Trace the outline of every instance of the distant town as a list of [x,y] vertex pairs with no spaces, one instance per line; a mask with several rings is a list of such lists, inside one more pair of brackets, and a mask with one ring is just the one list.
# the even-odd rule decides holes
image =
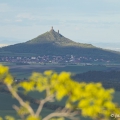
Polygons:
[[77,57],[72,55],[60,56],[53,56],[45,55],[43,56],[39,56],[35,57],[37,56],[27,57],[23,57],[19,56],[13,57],[9,56],[11,57],[8,56],[0,57],[0,62],[7,62],[21,64],[32,64],[36,63],[43,64],[49,63],[56,64],[76,64],[85,63],[89,65],[91,65],[93,63],[108,63],[111,61],[103,59],[98,59],[97,57],[97,59],[89,57],[85,57],[83,56]]

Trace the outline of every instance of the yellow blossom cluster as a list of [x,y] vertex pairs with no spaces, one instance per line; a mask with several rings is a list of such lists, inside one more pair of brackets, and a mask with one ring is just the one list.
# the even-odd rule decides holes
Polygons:
[[[45,91],[46,92],[46,96],[54,96],[55,99],[59,101],[66,97],[66,104],[65,104],[67,109],[76,110],[80,111],[80,115],[85,116],[87,116],[96,119],[100,119],[105,118],[106,120],[109,119],[111,113],[119,113],[120,112],[115,103],[112,102],[112,95],[114,92],[114,90],[112,89],[107,89],[103,88],[101,83],[84,83],[86,82],[79,83],[71,79],[71,73],[67,72],[63,72],[59,73],[59,74],[53,71],[46,71],[43,73],[38,73],[34,72],[28,80],[21,82],[16,85],[17,86],[15,90],[16,90],[16,92],[19,87],[24,89],[25,92],[36,91],[41,92]],[[1,81],[5,81],[4,82],[7,86],[11,85],[12,86],[14,84],[13,79],[8,70],[9,70],[8,67],[7,67],[0,65],[0,75]],[[34,116],[30,115],[29,115],[26,120],[40,120],[40,118],[36,117],[33,119]],[[24,110],[28,107],[24,108],[23,105],[20,109],[22,114],[23,110],[27,111],[26,115],[30,111]]]

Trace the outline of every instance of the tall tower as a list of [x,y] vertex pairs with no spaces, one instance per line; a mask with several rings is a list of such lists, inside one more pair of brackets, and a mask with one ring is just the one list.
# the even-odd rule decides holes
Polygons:
[[53,26],[52,25],[51,30],[53,30]]
[[59,31],[58,29],[58,33],[59,35]]

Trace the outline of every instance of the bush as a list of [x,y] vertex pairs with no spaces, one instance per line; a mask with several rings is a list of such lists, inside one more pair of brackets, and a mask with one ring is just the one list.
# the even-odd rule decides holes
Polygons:
[[[5,84],[10,92],[11,92],[12,96],[17,99],[20,105],[20,106],[13,105],[15,106],[13,106],[16,111],[23,120],[63,120],[64,118],[68,118],[72,120],[78,119],[80,115],[81,116],[90,117],[97,120],[109,120],[112,113],[113,114],[120,114],[119,109],[116,104],[112,102],[112,95],[115,91],[112,89],[104,89],[101,84],[102,83],[90,83],[88,84],[83,82],[81,83],[76,82],[70,78],[71,74],[71,73],[66,72],[62,72],[59,74],[55,72],[51,71],[45,71],[43,74],[34,72],[28,80],[17,83],[14,82],[13,78],[9,72],[9,68],[4,66],[0,65],[0,78],[1,82]],[[19,88],[23,88],[23,93],[28,93],[32,91],[45,92],[46,94],[45,98],[41,100],[39,100],[39,105],[37,110],[35,112],[33,109],[30,105],[29,102],[22,99],[17,92]],[[51,113],[43,118],[42,119],[41,112],[43,108],[43,107],[46,102],[61,101],[65,96],[67,98],[66,103],[64,107],[65,108],[58,109],[52,113]],[[7,120],[14,120],[14,118],[9,116],[5,116]]]

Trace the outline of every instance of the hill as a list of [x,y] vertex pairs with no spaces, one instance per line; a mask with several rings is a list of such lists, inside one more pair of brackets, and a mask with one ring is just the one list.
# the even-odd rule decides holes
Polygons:
[[77,74],[73,76],[73,79],[79,82],[89,82],[87,83],[96,82],[101,82],[105,88],[113,88],[118,91],[120,91],[120,86],[119,88],[120,84],[120,72],[119,70],[117,71],[90,71],[82,73]]
[[77,43],[65,37],[59,33],[59,30],[58,32],[54,31],[53,27],[50,31],[38,36],[38,37],[35,38],[31,40],[26,42],[26,44],[44,44],[51,43],[53,45],[60,47],[75,46],[73,47],[77,46],[75,47],[81,47],[90,48],[95,47],[90,44],[87,44]]
[[102,59],[102,58],[115,61],[119,61],[120,57],[120,53],[113,51],[107,50],[100,48],[98,48],[90,44],[77,43],[65,37],[59,33],[59,31],[57,32],[52,28],[50,31],[38,36],[38,37],[35,38],[26,42],[17,44],[4,47],[0,49],[0,55],[3,55],[4,53],[13,54],[11,55],[18,54],[26,54],[43,55],[71,55],[80,56],[96,58],[96,59],[98,58]]

